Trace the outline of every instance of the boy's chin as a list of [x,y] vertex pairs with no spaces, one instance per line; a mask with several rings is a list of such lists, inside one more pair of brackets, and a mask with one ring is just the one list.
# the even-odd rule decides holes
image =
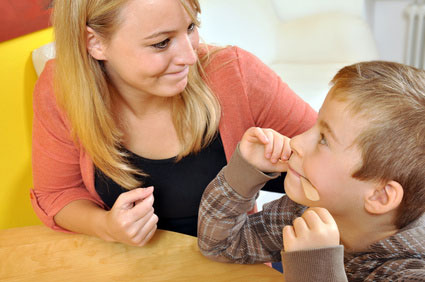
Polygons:
[[288,198],[292,200],[294,202],[298,204],[308,206],[310,203],[306,197],[305,196],[302,188],[299,184],[299,187],[294,187],[293,183],[287,183],[286,178],[284,183],[285,191],[285,192]]

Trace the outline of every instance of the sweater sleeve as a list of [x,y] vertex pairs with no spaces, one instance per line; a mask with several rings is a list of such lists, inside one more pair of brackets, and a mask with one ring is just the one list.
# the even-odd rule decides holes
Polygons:
[[201,252],[211,259],[224,262],[251,263],[257,263],[273,261],[281,261],[280,252],[283,246],[282,239],[282,228],[287,224],[291,224],[292,220],[303,212],[304,207],[296,204],[284,196],[277,200],[265,205],[261,212],[249,215],[246,213],[253,207],[257,193],[267,181],[278,176],[265,174],[248,164],[240,155],[238,147],[228,164],[221,170],[218,175],[207,187],[203,194],[200,206],[198,222],[198,242]]
[[282,252],[282,262],[285,280],[286,282],[299,281],[311,282],[318,281],[341,282],[348,281],[345,273],[344,264],[344,258],[343,245],[334,247],[313,249],[290,252]]
[[282,78],[252,54],[242,49],[235,47],[237,55],[245,93],[249,102],[250,109],[256,126],[266,128],[272,128],[284,135],[291,137],[302,133],[313,126],[317,117],[317,113],[289,87],[286,83],[282,81]]
[[53,92],[53,61],[48,62],[35,87],[33,98],[33,106],[34,110],[32,140],[32,167],[34,188],[30,190],[31,202],[35,212],[42,222],[49,227],[56,230],[68,231],[55,224],[53,217],[65,206],[71,202],[80,199],[86,199],[94,202],[100,206],[104,205],[94,198],[88,191],[83,183],[80,165],[80,148],[76,146],[71,137],[69,127],[62,113],[57,106],[55,96]]

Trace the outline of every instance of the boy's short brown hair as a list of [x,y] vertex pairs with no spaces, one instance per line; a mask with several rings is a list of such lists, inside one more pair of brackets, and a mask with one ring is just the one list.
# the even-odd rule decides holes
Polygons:
[[395,180],[403,186],[404,194],[395,222],[397,228],[402,228],[420,216],[425,210],[425,71],[408,66],[391,62],[374,61],[359,63],[345,67],[338,72],[332,80],[333,86],[329,94],[331,99],[347,102],[347,108],[353,114],[365,119],[369,122],[361,134],[357,137],[356,142],[362,152],[362,165],[351,175],[357,179],[363,180],[384,181]]

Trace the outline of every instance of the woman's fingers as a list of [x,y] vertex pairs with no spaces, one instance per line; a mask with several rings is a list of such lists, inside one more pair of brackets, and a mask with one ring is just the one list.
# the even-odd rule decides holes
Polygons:
[[132,245],[139,245],[144,242],[148,234],[154,229],[156,229],[156,224],[159,218],[154,214],[153,205],[154,199],[152,186],[147,188],[141,188],[132,190],[121,194],[110,211],[108,213],[108,223],[110,236],[116,241]]
[[153,209],[154,198],[153,193],[146,198],[137,201],[134,206],[130,209],[129,213],[133,220],[134,221],[138,221],[143,218],[143,217]]
[[157,228],[158,217],[154,214],[153,214],[148,217],[146,222],[141,226],[138,233],[133,239],[136,245],[141,246],[145,245],[152,237],[154,234]]
[[127,192],[122,193],[117,199],[113,207],[111,208],[124,209],[129,209],[133,207],[135,202],[142,200],[152,195],[153,191],[153,187],[151,185],[150,187],[144,188],[139,188],[131,190]]

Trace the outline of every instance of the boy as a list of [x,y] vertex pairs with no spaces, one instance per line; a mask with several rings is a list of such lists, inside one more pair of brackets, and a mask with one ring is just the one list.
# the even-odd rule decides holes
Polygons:
[[[365,62],[346,67],[339,71],[332,81],[333,85],[326,98],[314,127],[290,140],[270,129],[251,128],[244,135],[230,162],[209,185],[203,195],[199,212],[198,232],[199,246],[203,254],[215,260],[227,262],[254,263],[282,260],[285,281],[425,281],[425,72],[401,64],[385,62]],[[277,176],[282,171],[287,171],[285,182],[286,195],[278,200],[265,204],[262,211],[248,216],[246,212],[253,207],[257,193],[267,181]]]

